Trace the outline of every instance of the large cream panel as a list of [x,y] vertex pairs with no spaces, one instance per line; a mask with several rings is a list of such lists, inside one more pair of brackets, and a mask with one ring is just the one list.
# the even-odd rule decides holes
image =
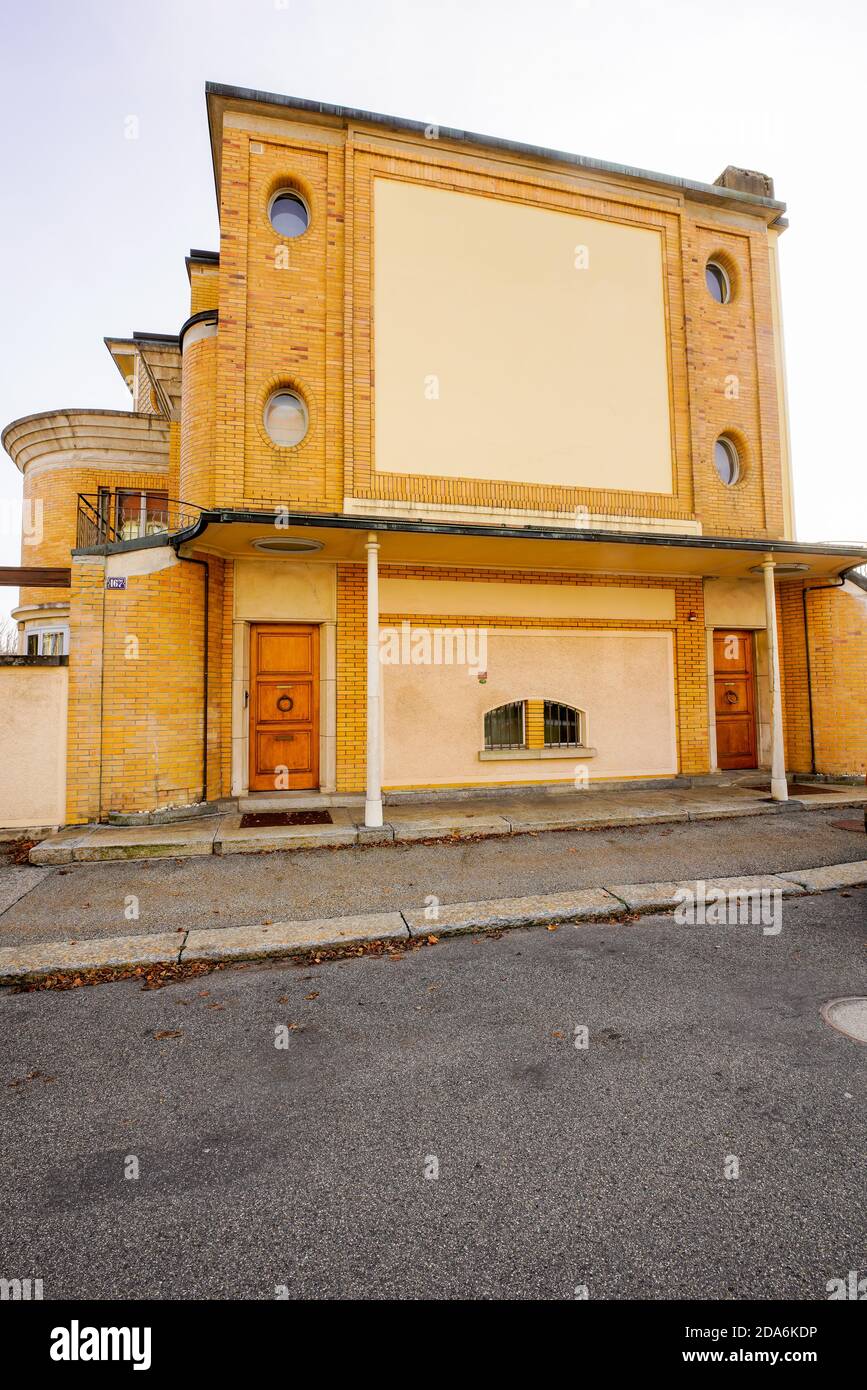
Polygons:
[[374,337],[375,341],[375,463],[377,470],[422,475],[671,493],[672,460],[661,236],[657,231],[499,199],[381,178],[375,181]]
[[311,563],[290,559],[252,559],[235,561],[235,616],[257,622],[274,621],[311,623],[336,621],[336,583],[334,566]]

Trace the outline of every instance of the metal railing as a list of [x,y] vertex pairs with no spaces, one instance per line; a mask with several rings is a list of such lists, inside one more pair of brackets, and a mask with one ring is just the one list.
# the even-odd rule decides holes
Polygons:
[[848,578],[867,591],[867,564],[858,566],[849,572]]
[[484,732],[485,748],[489,750],[519,748],[525,746],[525,703],[521,701],[500,706],[486,712],[484,718]]
[[558,702],[544,701],[544,747],[571,747],[580,745],[580,715],[577,709]]
[[200,506],[168,498],[165,494],[133,489],[105,489],[95,494],[78,494],[76,549],[85,549],[162,534],[174,534],[195,524],[203,510]]

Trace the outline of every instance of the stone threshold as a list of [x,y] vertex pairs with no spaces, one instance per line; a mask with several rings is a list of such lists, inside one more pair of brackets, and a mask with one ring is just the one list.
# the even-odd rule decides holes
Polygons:
[[[684,892],[697,893],[699,880],[662,883],[619,884],[558,893],[444,905],[433,911],[410,906],[393,912],[261,924],[72,942],[61,941],[0,949],[0,985],[51,974],[124,967],[247,960],[307,954],[328,948],[487,931],[598,922],[616,923],[631,915],[648,915],[675,910]],[[705,896],[737,894],[740,901],[754,895],[778,893],[790,897],[867,885],[867,859],[859,862],[788,871],[782,874],[720,878],[702,881]]]

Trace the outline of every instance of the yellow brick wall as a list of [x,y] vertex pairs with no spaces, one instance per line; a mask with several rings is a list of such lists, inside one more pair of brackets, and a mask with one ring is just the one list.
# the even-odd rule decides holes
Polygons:
[[[72,610],[75,634],[70,653],[68,821],[74,823],[102,818],[110,811],[144,811],[199,801],[202,791],[204,592],[203,568],[183,562],[150,575],[128,576],[126,590],[106,590],[104,561],[87,557],[74,563]],[[231,748],[230,675],[226,673],[224,561],[208,556],[210,576],[208,743],[208,799],[222,795],[226,786],[226,750]]]
[[363,791],[365,785],[366,763],[366,569],[357,565],[337,565],[336,683],[337,711],[336,785],[339,792]]
[[189,266],[190,280],[190,316],[208,310],[217,308],[219,297],[219,270],[216,264],[197,264],[193,262]]
[[[806,596],[808,624],[816,772],[831,775],[867,774],[867,593],[852,593],[831,586],[811,590]],[[778,587],[784,726],[787,770],[806,773],[811,770],[807,665],[802,591],[811,587],[809,581],[784,581]]]
[[[34,566],[68,566],[76,538],[79,493],[88,494],[93,498],[100,488],[138,488],[163,492],[168,489],[169,476],[167,472],[110,470],[67,466],[59,468],[42,470],[29,468],[25,471],[23,496],[32,506],[31,515],[35,519],[38,514],[36,509],[41,502],[42,538],[38,544],[22,544],[22,564]],[[21,588],[21,604],[61,602],[69,598],[69,591],[62,588],[47,589]]]
[[[687,336],[691,373],[692,445],[696,512],[708,534],[781,537],[783,533],[781,441],[774,354],[768,239],[765,230],[728,230],[716,222],[683,217]],[[732,488],[722,484],[712,462],[715,439],[724,432],[732,435],[741,456],[741,478]],[[733,294],[729,304],[719,305],[705,289],[705,265],[713,257],[728,271]]]
[[178,488],[176,495],[180,501],[206,508],[214,503],[214,451],[217,398],[216,392],[217,372],[217,336],[207,336],[187,343],[184,350],[183,361]]
[[[342,510],[343,361],[344,345],[342,262],[343,254],[342,180],[343,155],[339,147],[300,142],[288,135],[250,138],[247,133],[226,128],[223,150],[217,388],[219,406],[214,456],[216,498],[219,503],[267,508],[283,504],[318,510]],[[265,433],[262,416],[269,393],[281,386],[295,387],[305,398],[310,416],[309,434],[298,446],[286,449],[273,446]],[[311,208],[311,223],[306,235],[289,241],[276,235],[266,213],[272,193],[285,186],[297,187]]]
[[72,824],[86,822],[99,817],[102,743],[102,668],[105,567],[103,557],[79,557],[72,560],[70,603],[70,622],[72,638],[70,646],[67,731],[67,821]]
[[181,499],[180,483],[181,424],[177,419],[169,422],[169,467],[167,483],[168,494],[170,499]]
[[526,703],[526,728],[525,732],[527,747],[532,748],[544,748],[544,699],[529,699]]

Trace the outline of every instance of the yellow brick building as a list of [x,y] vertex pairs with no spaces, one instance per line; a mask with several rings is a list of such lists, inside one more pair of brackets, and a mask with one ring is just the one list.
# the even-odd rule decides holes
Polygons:
[[[361,798],[368,826],[381,824],[383,797],[453,789],[656,782],[765,770],[779,799],[789,772],[850,777],[867,772],[867,593],[859,574],[867,548],[800,543],[794,535],[777,253],[785,212],[766,176],[730,167],[711,185],[369,113],[210,84],[206,98],[221,225],[219,252],[189,252],[190,315],[176,333],[106,340],[131,393],[131,411],[57,411],[12,422],[2,442],[25,478],[23,565],[33,572],[16,609],[23,652],[69,656],[64,818],[70,824],[244,796]],[[39,586],[39,570],[69,567],[69,587]]]

